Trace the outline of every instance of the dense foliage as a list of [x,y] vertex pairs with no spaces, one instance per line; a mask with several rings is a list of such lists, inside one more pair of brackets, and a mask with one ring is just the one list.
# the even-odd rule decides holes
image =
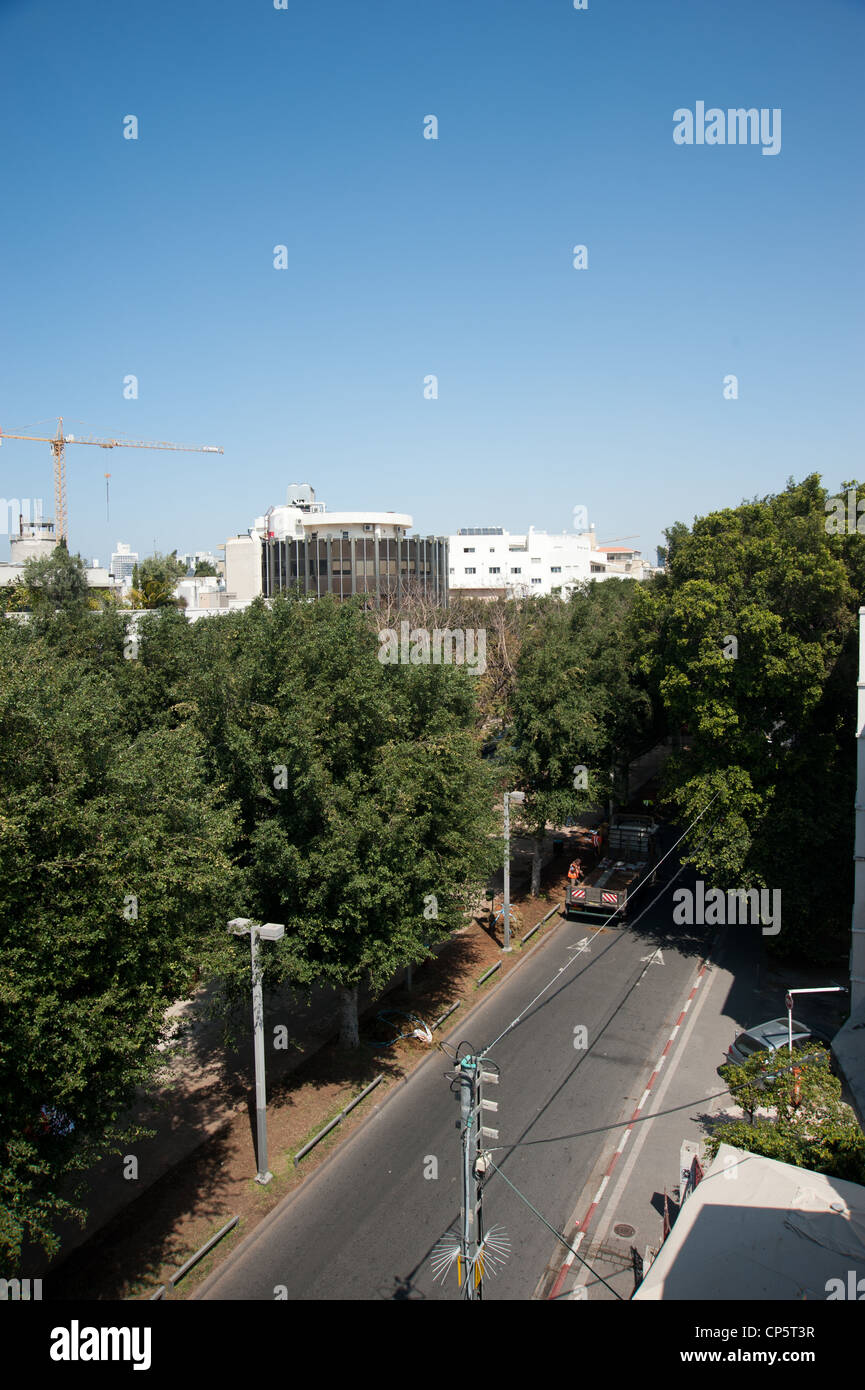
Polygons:
[[135,638],[126,632],[123,613],[65,609],[0,623],[0,1179],[0,1246],[12,1258],[28,1238],[52,1247],[51,1221],[71,1210],[63,1180],[93,1159],[142,1085],[156,1070],[166,1009],[203,978],[221,982],[224,1006],[249,999],[248,948],[225,931],[230,916],[285,922],[285,939],[265,952],[267,980],[327,981],[345,991],[345,1040],[357,1039],[357,985],[366,980],[376,988],[464,921],[464,909],[485,883],[493,852],[490,778],[474,731],[475,695],[470,674],[453,667],[386,666],[379,662],[374,626],[354,605],[281,601],[192,626],[172,607],[140,620]]
[[[233,915],[285,923],[285,938],[262,951],[267,984],[328,982],[343,995],[343,1041],[356,1045],[358,987],[378,988],[463,924],[502,852],[496,798],[506,788],[526,791],[521,824],[536,838],[582,812],[623,798],[628,763],[661,736],[674,740],[663,792],[673,817],[688,832],[688,855],[708,885],[783,889],[783,930],[769,945],[811,956],[846,953],[851,905],[857,609],[865,591],[865,546],[859,532],[826,527],[826,494],[816,474],[774,496],[670,528],[666,571],[645,585],[618,579],[584,585],[569,600],[457,601],[444,612],[415,597],[371,613],[354,601],[280,599],[191,624],[175,606],[176,556],[151,556],[136,572],[136,601],[156,610],[135,618],[111,605],[93,612],[81,561],[62,548],[26,568],[24,583],[5,594],[0,636],[0,1251],[12,1259],[26,1239],[52,1246],[52,1223],[70,1207],[68,1178],[112,1143],[136,1088],[154,1076],[167,1007],[207,979],[225,1013],[249,1006],[249,945],[225,932]],[[744,1126],[761,1150],[849,1175],[863,1162],[831,1082],[822,1075],[812,1134],[801,1105],[772,1127]],[[415,626],[483,631],[487,656],[480,667],[383,662],[376,629]]]
[[691,859],[706,882],[724,888],[766,886],[783,892],[783,927],[772,948],[829,958],[845,951],[851,902],[857,660],[857,610],[865,594],[865,539],[856,531],[833,534],[827,526],[827,493],[814,474],[780,494],[698,519],[690,530],[680,524],[670,529],[667,573],[639,592],[635,613],[643,645],[641,667],[680,749],[668,768],[666,790],[676,818],[685,826],[706,812],[691,843]]
[[851,1108],[841,1100],[841,1083],[830,1071],[828,1052],[817,1043],[809,1044],[807,1054],[791,1055],[783,1047],[773,1054],[757,1053],[741,1065],[728,1065],[722,1070],[734,1100],[746,1112],[747,1118],[732,1120],[715,1127],[706,1147],[712,1158],[722,1142],[756,1154],[857,1183],[865,1183],[865,1136]]

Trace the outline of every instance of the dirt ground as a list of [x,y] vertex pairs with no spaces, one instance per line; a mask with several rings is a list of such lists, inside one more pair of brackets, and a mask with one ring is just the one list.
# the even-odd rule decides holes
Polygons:
[[[502,955],[502,916],[493,927],[489,916],[476,917],[450,940],[434,959],[415,969],[411,993],[403,985],[375,1003],[361,1018],[361,1047],[354,1051],[341,1049],[333,1037],[292,1072],[268,1088],[268,1153],[273,1179],[265,1187],[256,1183],[254,1086],[251,1078],[247,1097],[227,1122],[51,1272],[46,1295],[52,1299],[149,1299],[188,1258],[235,1215],[240,1219],[232,1232],[173,1289],[167,1286],[165,1298],[187,1299],[222,1259],[289,1193],[295,1189],[392,1089],[428,1055],[431,1045],[410,1037],[382,1050],[380,1044],[394,1033],[378,1016],[381,1009],[405,1010],[431,1025],[455,1003],[461,1006],[434,1035],[434,1042],[487,991],[519,964],[522,938],[553,909],[551,917],[529,941],[529,948],[559,923],[569,861],[578,848],[587,870],[594,863],[578,829],[563,834],[564,848],[545,865],[538,899],[527,897],[526,872],[515,875],[511,919],[512,955]],[[385,1080],[295,1167],[294,1154],[380,1074]],[[499,961],[502,967],[481,987],[477,979]],[[415,1026],[398,1019],[399,1028]]]

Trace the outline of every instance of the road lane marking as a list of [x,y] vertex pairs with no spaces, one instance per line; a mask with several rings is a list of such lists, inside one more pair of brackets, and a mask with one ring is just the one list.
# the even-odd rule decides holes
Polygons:
[[[574,1239],[569,1243],[576,1251],[587,1232],[606,1186],[640,1115],[641,1110],[653,1087],[666,1053],[671,1045],[708,970],[709,963],[708,956],[702,963],[687,1000],[668,1039],[661,1057],[615,1151],[612,1156],[599,1191],[579,1225]],[[547,1299],[553,1301],[560,1292],[574,1256],[570,1253],[562,1264],[553,1286]]]

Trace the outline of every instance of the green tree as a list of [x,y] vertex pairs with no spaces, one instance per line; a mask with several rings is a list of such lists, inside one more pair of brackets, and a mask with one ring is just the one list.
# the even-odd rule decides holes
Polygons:
[[37,612],[60,610],[79,614],[88,608],[89,590],[84,563],[79,554],[71,557],[65,543],[61,540],[50,555],[26,560],[23,567],[22,584],[26,593],[27,606]]
[[[865,573],[865,547],[859,534],[831,536],[826,530],[826,492],[816,474],[778,494],[698,519],[691,530],[678,524],[669,531],[668,569],[638,593],[637,626],[643,635],[641,667],[680,747],[667,769],[666,793],[676,814],[685,825],[711,805],[691,840],[688,857],[707,881],[722,888],[780,886],[784,895],[783,928],[772,949],[805,951],[821,959],[837,954],[848,933],[852,883],[852,816],[855,770],[851,739],[855,714],[856,613]],[[820,902],[819,932],[815,932],[814,904]]]
[[29,606],[29,597],[28,592],[24,585],[20,583],[10,583],[0,586],[0,613],[25,611]]
[[209,561],[199,561],[195,567],[195,577],[217,577],[217,572],[216,567]]
[[236,836],[235,813],[206,771],[204,742],[187,721],[135,732],[125,706],[124,685],[131,673],[122,653],[122,619],[112,614],[94,616],[76,632],[57,621],[57,630],[0,621],[0,1130],[0,1249],[13,1261],[25,1240],[38,1241],[52,1254],[58,1245],[53,1227],[60,1216],[82,1215],[74,1177],[122,1139],[121,1118],[139,1086],[151,1080],[163,1057],[158,1049],[167,1005],[188,994],[198,973],[221,959],[226,922],[243,892],[230,852]]
[[167,555],[157,551],[134,567],[131,596],[136,606],[147,609],[155,609],[178,605],[174,593],[178,581],[185,576],[186,571],[175,550]]
[[[286,923],[286,937],[267,957],[266,979],[330,983],[342,993],[342,1041],[356,1046],[358,986],[366,980],[377,991],[407,962],[425,959],[429,945],[464,924],[466,907],[482,890],[493,861],[491,788],[474,729],[476,695],[471,674],[456,667],[383,665],[373,620],[353,603],[322,600],[312,604],[288,598],[193,627],[190,646],[196,656],[181,670],[175,666],[168,682],[209,742],[214,774],[239,807],[243,830],[241,854],[251,885],[243,915]],[[243,949],[233,944],[238,972],[225,965],[227,1001],[249,994]],[[141,656],[146,669],[156,662],[157,627],[144,637]]]
[[[841,1100],[841,1083],[830,1071],[830,1055],[820,1044],[809,1044],[807,1052],[790,1055],[786,1048],[773,1054],[757,1053],[740,1066],[729,1065],[721,1069],[734,1100],[748,1113],[750,1119],[730,1121],[715,1127],[706,1147],[713,1158],[722,1143],[818,1172],[860,1183],[865,1182],[865,1137],[851,1108]],[[753,1120],[757,1109],[770,1113]]]
[[600,804],[613,794],[617,771],[625,770],[630,757],[644,746],[652,726],[652,704],[636,672],[633,656],[635,638],[630,625],[636,582],[612,580],[584,585],[565,606],[554,599],[535,600],[534,619],[524,635],[516,669],[510,758],[504,770],[528,796],[520,817],[534,840],[532,894],[539,892],[542,842],[547,824],[558,825]]

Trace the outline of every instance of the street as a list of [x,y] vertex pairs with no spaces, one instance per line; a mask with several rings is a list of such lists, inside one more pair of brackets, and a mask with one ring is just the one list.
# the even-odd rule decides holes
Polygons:
[[[553,983],[490,1053],[502,1073],[496,1092],[498,1139],[489,1141],[491,1157],[509,1181],[557,1231],[567,1226],[583,1189],[626,1124],[698,970],[711,929],[671,927],[670,886],[665,887],[643,887],[631,926],[598,931],[581,923],[566,922],[448,1039],[452,1046],[467,1040],[474,1050],[487,1047],[554,977]],[[435,1244],[458,1223],[460,1203],[459,1106],[445,1074],[453,1067],[440,1051],[352,1138],[330,1163],[274,1212],[203,1286],[198,1297],[221,1299],[450,1299],[461,1297],[454,1270],[435,1282],[430,1260]],[[530,1299],[551,1262],[551,1232],[499,1174],[494,1173],[484,1191],[485,1228],[502,1226],[510,1242],[509,1258],[484,1284],[484,1299]]]

